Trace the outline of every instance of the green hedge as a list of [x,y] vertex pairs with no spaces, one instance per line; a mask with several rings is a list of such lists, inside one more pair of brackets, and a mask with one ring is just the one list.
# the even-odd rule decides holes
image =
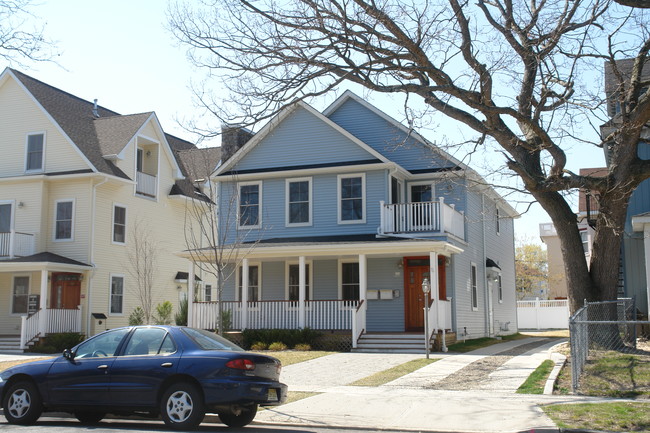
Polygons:
[[69,349],[75,346],[84,340],[84,335],[77,333],[53,333],[48,335],[39,343],[31,348],[30,352],[54,354],[55,353],[61,353],[65,349]]
[[249,349],[254,343],[263,343],[270,345],[276,342],[280,342],[291,348],[298,344],[307,344],[313,347],[315,342],[323,333],[307,328],[303,329],[247,329],[242,332],[242,343],[244,348]]

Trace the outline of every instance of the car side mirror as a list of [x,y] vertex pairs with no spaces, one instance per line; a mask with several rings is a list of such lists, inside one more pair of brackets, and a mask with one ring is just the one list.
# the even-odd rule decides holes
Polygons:
[[65,349],[62,354],[64,358],[70,361],[72,361],[73,360],[75,355],[74,354],[70,349]]

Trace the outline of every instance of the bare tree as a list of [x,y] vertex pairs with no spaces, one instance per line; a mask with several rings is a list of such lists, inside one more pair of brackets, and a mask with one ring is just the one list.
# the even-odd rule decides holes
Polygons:
[[182,162],[189,174],[194,192],[189,195],[193,198],[187,202],[185,216],[185,234],[186,244],[193,263],[204,275],[211,275],[217,281],[216,296],[218,311],[218,321],[217,326],[219,334],[223,336],[224,326],[224,312],[223,295],[225,282],[232,278],[242,261],[257,246],[259,237],[250,238],[250,230],[242,230],[239,223],[241,218],[238,208],[239,196],[236,177],[229,177],[226,181],[216,182],[211,179],[224,148],[223,144],[221,148],[195,149],[180,152]]
[[154,306],[154,286],[157,267],[158,244],[145,222],[139,219],[133,223],[129,236],[128,249],[127,255],[128,259],[127,269],[133,279],[134,283],[130,288],[132,292],[136,295],[143,312],[145,324],[150,324],[152,321]]
[[42,24],[34,24],[38,20],[31,11],[34,5],[32,0],[0,0],[0,58],[10,62],[21,64],[24,60],[41,61],[51,60],[53,56],[52,49],[53,43],[44,37],[44,30]]
[[[585,300],[615,299],[618,271],[620,246],[629,198],[639,183],[650,176],[650,162],[639,159],[636,147],[650,117],[650,97],[642,73],[650,46],[645,10],[622,7],[608,0],[478,0],[474,3],[457,0],[406,1],[400,0],[333,0],[245,1],[225,0],[196,9],[177,4],[168,11],[169,25],[178,39],[189,47],[190,60],[219,77],[231,96],[217,104],[208,91],[196,91],[200,101],[213,113],[226,121],[235,117],[248,125],[268,118],[293,101],[308,99],[333,91],[344,82],[355,83],[370,91],[404,96],[406,110],[429,108],[462,124],[475,135],[471,148],[496,146],[510,170],[517,175],[521,185],[548,212],[560,237],[573,310]],[[599,81],[594,79],[593,70],[602,71],[603,62],[614,66],[621,57],[635,59],[630,75],[618,74],[618,94],[623,111],[617,116],[614,130],[602,140],[593,140],[594,153],[608,145],[609,171],[605,177],[580,176],[567,169],[567,148],[585,140],[584,126],[605,122],[592,116],[604,106]],[[590,268],[586,265],[576,219],[565,194],[582,187],[599,196],[600,211]],[[224,109],[235,106],[240,110],[235,113]]]

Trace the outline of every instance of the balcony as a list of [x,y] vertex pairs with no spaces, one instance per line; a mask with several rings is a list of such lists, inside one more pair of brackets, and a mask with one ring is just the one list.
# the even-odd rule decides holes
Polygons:
[[454,206],[445,204],[442,196],[438,201],[389,204],[380,201],[381,211],[381,219],[380,226],[378,231],[380,235],[415,235],[424,233],[445,235],[450,234],[461,239],[465,238],[464,214],[455,210]]
[[143,172],[138,171],[136,174],[136,193],[142,195],[155,198],[156,196],[157,185],[157,181],[156,176],[150,175]]
[[0,232],[0,259],[13,259],[13,258],[29,256],[34,254],[35,246],[35,240],[33,234],[12,231],[8,232]]

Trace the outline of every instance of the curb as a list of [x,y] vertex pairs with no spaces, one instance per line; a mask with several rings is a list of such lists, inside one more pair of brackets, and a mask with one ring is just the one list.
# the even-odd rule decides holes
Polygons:
[[550,355],[550,359],[555,362],[555,364],[545,384],[543,392],[544,395],[553,395],[553,390],[559,374],[561,370],[566,363],[566,356],[556,352],[552,352]]

